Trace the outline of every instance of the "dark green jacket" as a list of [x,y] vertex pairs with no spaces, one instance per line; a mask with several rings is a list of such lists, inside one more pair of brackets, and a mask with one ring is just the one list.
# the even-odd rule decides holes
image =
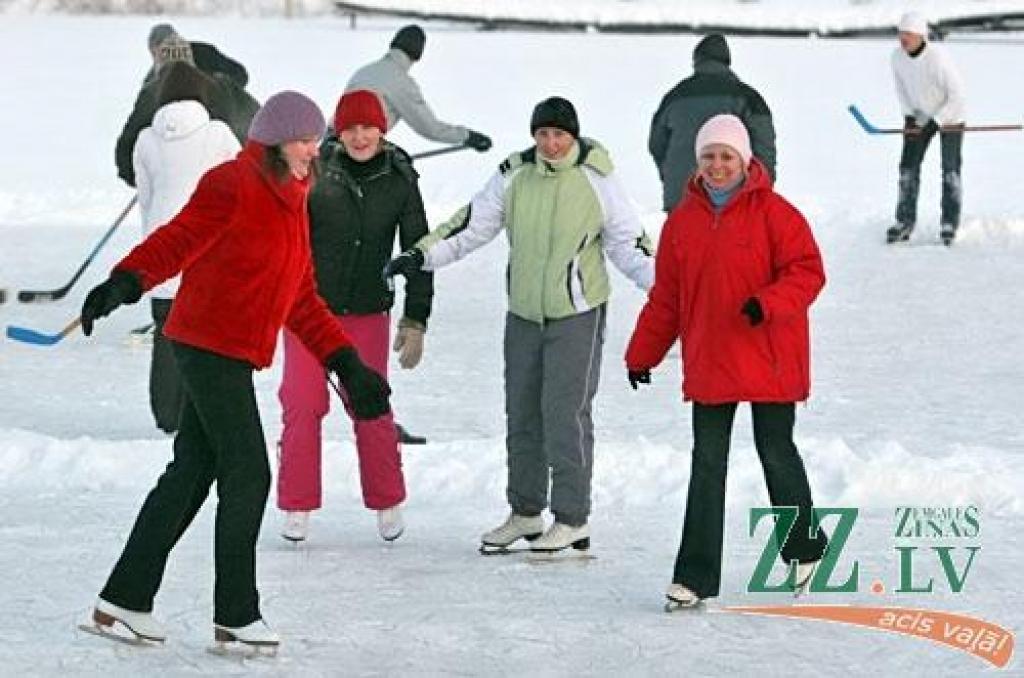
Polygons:
[[749,132],[753,154],[761,160],[774,181],[776,168],[775,133],[770,110],[761,95],[754,89],[740,80],[726,64],[706,58],[696,62],[693,75],[683,80],[666,94],[652,120],[649,139],[649,150],[657,166],[663,185],[663,205],[666,212],[671,211],[681,198],[688,180],[696,169],[695,139],[700,128],[709,118],[719,114],[734,114],[743,121]]

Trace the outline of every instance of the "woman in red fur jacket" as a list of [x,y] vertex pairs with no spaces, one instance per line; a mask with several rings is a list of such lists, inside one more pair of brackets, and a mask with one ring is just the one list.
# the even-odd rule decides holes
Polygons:
[[166,634],[151,612],[169,552],[188,527],[216,481],[218,498],[215,532],[214,626],[216,639],[276,647],[280,638],[263,622],[255,580],[255,548],[272,476],[253,386],[253,371],[270,365],[277,336],[283,325],[300,338],[314,355],[339,376],[357,417],[371,420],[389,412],[387,382],[363,364],[338,320],[314,290],[306,202],[325,121],[316,104],[300,93],[287,91],[272,96],[252,121],[247,144],[235,159],[214,167],[203,176],[186,206],[116,265],[109,279],[88,293],[81,312],[83,331],[91,335],[94,320],[105,316],[122,304],[136,302],[143,292],[182,271],[181,285],[163,332],[172,344],[186,393],[173,459],[144,503],[123,552],[100,595],[93,613],[93,630],[109,634],[116,622],[139,639],[162,641]]
[[675,341],[681,340],[684,400],[693,401],[693,455],[682,539],[668,593],[669,605],[690,606],[719,593],[723,537],[725,485],[731,429],[738,402],[751,402],[755,443],[773,506],[798,507],[797,518],[780,554],[791,567],[791,582],[797,592],[805,590],[827,543],[823,531],[809,537],[812,498],[803,463],[792,439],[796,402],[809,398],[809,339],[807,310],[825,283],[822,260],[808,223],[794,207],[775,192],[763,164],[752,156],[748,132],[737,116],[718,115],[705,122],[694,144],[699,167],[663,228],[657,253],[655,284],[639,317],[625,356],[631,387],[650,382],[650,370],[659,364]]

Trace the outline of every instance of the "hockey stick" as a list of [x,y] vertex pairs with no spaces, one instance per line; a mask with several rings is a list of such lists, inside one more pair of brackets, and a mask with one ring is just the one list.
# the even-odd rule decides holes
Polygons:
[[[395,421],[396,433],[400,443],[414,445],[422,445],[428,443],[425,437],[412,434],[407,431],[399,424]],[[346,401],[340,386],[328,375],[327,381],[343,403]]]
[[55,301],[64,297],[78,280],[116,230],[121,224],[135,205],[138,199],[136,194],[129,202],[68,282],[62,287],[52,290],[23,290],[18,293],[18,300],[22,303],[30,303]]
[[411,159],[418,160],[469,149],[471,147],[461,144],[453,145],[411,155]]
[[151,322],[136,328],[130,330],[129,334],[135,336],[142,336],[147,335],[152,333],[155,323]]
[[[904,128],[879,128],[870,123],[859,109],[854,105],[849,105],[848,110],[865,132],[872,134],[905,134]],[[1024,129],[1024,125],[1016,124],[1009,124],[1005,125],[950,126],[940,127],[940,131],[951,132],[959,131],[966,132],[997,131],[1019,131]]]
[[46,334],[27,328],[9,325],[6,330],[6,336],[15,341],[37,345],[46,346],[50,346],[59,342],[79,327],[81,323],[81,317],[77,317],[66,326],[58,334]]

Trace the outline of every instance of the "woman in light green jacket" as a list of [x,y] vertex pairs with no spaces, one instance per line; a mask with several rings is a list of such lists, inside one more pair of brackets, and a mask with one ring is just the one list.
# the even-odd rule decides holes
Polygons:
[[[487,243],[504,230],[510,245],[508,273],[509,306],[504,341],[508,468],[507,499],[512,511],[504,523],[483,535],[481,551],[503,551],[521,538],[529,539],[531,551],[544,552],[589,548],[590,489],[593,465],[593,425],[590,406],[598,385],[607,301],[611,290],[605,257],[642,289],[650,289],[654,277],[651,245],[602,145],[580,136],[576,111],[568,100],[554,96],[536,105],[529,126],[536,145],[523,152],[512,154],[467,207],[388,265],[386,275],[407,274],[420,269],[434,270],[458,260]],[[555,520],[546,531],[541,512],[549,506]]]

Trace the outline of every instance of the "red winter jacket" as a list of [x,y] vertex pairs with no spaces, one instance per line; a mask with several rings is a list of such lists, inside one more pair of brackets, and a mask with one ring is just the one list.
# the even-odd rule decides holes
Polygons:
[[[764,167],[755,159],[743,186],[717,215],[698,179],[690,180],[684,198],[669,216],[661,234],[657,252],[655,284],[640,315],[626,354],[627,369],[640,370],[656,367],[677,338],[681,338],[684,376],[683,398],[710,405],[732,402],[794,402],[808,399],[810,390],[808,308],[825,283],[823,264],[809,225],[798,211],[774,191]],[[764,311],[765,321],[754,328],[740,310],[749,297],[757,297]]]
[[247,361],[258,369],[270,365],[279,331],[283,325],[297,335],[322,362],[350,342],[341,325],[316,292],[312,270],[306,202],[310,180],[299,181],[290,177],[283,183],[271,178],[262,167],[266,147],[250,141],[235,158],[208,171],[181,212],[130,252],[115,268],[139,274],[144,291],[182,271],[182,280],[163,333],[171,339],[218,354]]

